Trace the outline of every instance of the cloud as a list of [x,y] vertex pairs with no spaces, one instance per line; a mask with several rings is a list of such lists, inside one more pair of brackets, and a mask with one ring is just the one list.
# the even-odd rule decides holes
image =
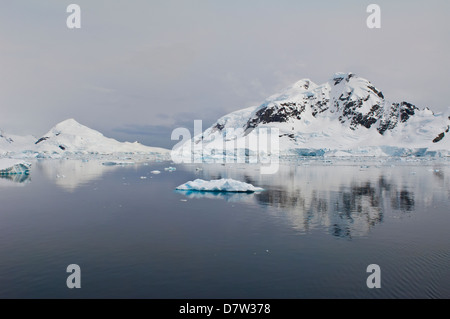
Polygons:
[[87,86],[86,89],[101,93],[107,94],[114,93],[115,91],[114,89],[102,87],[94,86]]

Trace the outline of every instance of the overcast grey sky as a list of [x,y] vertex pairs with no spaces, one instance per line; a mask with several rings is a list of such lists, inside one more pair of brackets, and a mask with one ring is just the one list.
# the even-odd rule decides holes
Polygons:
[[[170,134],[175,127],[182,126],[193,129],[193,119],[203,119],[206,126],[226,113],[260,103],[266,97],[302,78],[309,78],[317,83],[324,83],[335,71],[353,72],[369,80],[382,91],[390,101],[406,100],[420,107],[430,106],[435,111],[444,111],[449,106],[448,89],[450,82],[450,0],[371,1],[231,0],[162,0],[158,1],[92,0],[27,0],[1,0],[0,6],[0,127],[8,133],[42,135],[58,122],[70,118],[120,140],[139,141],[149,145],[171,147]],[[68,29],[66,25],[66,8],[71,2],[81,6],[81,29]],[[366,8],[372,2],[381,6],[381,29],[368,29]]]

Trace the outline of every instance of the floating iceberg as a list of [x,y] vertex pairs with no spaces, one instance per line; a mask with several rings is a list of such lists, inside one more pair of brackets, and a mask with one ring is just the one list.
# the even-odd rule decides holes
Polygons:
[[169,172],[176,171],[176,168],[174,167],[167,167],[169,168],[164,168],[165,171],[171,171]]
[[256,187],[251,184],[246,183],[231,179],[223,179],[207,181],[200,179],[196,179],[196,180],[188,182],[177,187],[176,190],[191,191],[216,192],[256,192],[263,191],[263,188]]
[[29,171],[31,167],[31,164],[23,161],[21,161],[10,159],[0,159],[0,175],[8,175],[25,174],[29,174]]
[[158,170],[154,170],[150,172],[153,174],[158,174],[162,173]]

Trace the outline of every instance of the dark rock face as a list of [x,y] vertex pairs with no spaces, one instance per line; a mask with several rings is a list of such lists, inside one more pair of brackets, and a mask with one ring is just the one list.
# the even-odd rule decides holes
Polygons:
[[217,131],[222,131],[222,130],[225,126],[225,125],[220,123],[216,123],[212,128],[212,129],[211,133],[213,133]]
[[414,115],[417,108],[413,105],[409,103],[405,102],[401,102],[399,107],[400,117],[401,122],[406,122],[410,117]]
[[37,144],[50,138],[48,137],[43,137],[41,138],[34,143]]
[[383,135],[387,130],[391,130],[396,127],[399,122],[405,122],[412,116],[413,116],[418,109],[413,105],[407,102],[403,102],[399,103],[393,103],[390,108],[390,110],[387,116],[382,118],[380,125],[378,129],[379,133]]
[[370,85],[369,84],[368,88],[373,91],[376,95],[383,99],[384,99],[384,96],[381,91],[377,90],[374,86]]
[[[338,114],[338,120],[343,124],[347,123],[350,129],[355,130],[359,127],[369,128],[378,123],[378,132],[383,135],[387,130],[391,130],[395,128],[399,122],[406,122],[410,117],[414,115],[417,109],[415,106],[407,102],[395,103],[385,107],[384,94],[369,83],[364,89],[368,93],[363,97],[359,97],[353,94],[353,89],[347,87],[337,98],[333,97],[331,101],[326,97],[324,93],[320,96],[314,93],[306,94],[302,102],[283,102],[266,105],[258,110],[253,117],[248,120],[244,128],[248,132],[257,127],[260,123],[265,124],[275,122],[283,123],[302,119],[302,115],[308,107],[310,109],[312,116],[316,117],[326,111]],[[338,76],[332,79],[335,86],[344,81],[349,82],[354,75],[350,74],[347,76]],[[366,110],[371,96],[376,100],[369,107],[369,111],[362,111]],[[212,130],[221,130],[224,125],[216,124]],[[307,90],[311,84],[307,81],[303,86]],[[386,113],[386,107],[389,107]]]
[[442,133],[437,136],[433,141],[433,143],[436,143],[440,141],[444,138],[445,134],[443,131]]
[[334,80],[334,84],[335,86],[342,82],[342,80],[345,78],[343,77],[336,77],[332,80]]
[[377,122],[381,114],[382,109],[379,105],[375,104],[367,114],[363,115],[359,113],[354,117],[352,118],[351,127],[353,129],[354,129],[359,125],[369,128],[375,123]]
[[322,100],[318,100],[312,107],[311,105],[312,115],[315,117],[319,114],[324,112],[329,109],[328,105],[329,101],[329,99],[326,99]]
[[254,117],[249,120],[246,125],[245,130],[252,129],[256,127],[259,123],[265,124],[275,122],[286,122],[291,119],[301,120],[301,114],[305,111],[306,105],[299,105],[293,102],[285,102],[287,103],[282,103],[276,106],[269,107],[267,106],[257,111]]
[[295,135],[292,133],[290,134],[283,134],[279,135],[279,137],[283,137],[286,136],[290,138],[291,139],[295,139]]
[[351,78],[355,76],[353,73],[349,73],[347,74],[337,75],[333,78],[334,84],[334,86],[338,85],[340,83],[345,79],[346,82],[349,82]]
[[339,118],[340,123],[345,123],[348,119],[350,122],[350,127],[353,131],[359,126],[363,126],[369,129],[373,124],[377,122],[382,115],[382,110],[381,106],[377,104],[373,105],[368,113],[364,114],[358,110],[363,106],[364,100],[359,100],[357,101],[345,101],[343,104],[342,114]]

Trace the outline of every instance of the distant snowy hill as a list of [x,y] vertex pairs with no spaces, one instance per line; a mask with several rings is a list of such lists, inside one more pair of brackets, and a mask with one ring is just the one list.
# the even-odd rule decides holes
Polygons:
[[[280,93],[270,96],[259,106],[243,109],[224,116],[201,134],[193,138],[193,146],[202,143],[204,154],[217,154],[221,156],[235,145],[245,145],[243,141],[250,133],[258,135],[261,128],[279,128],[280,153],[285,155],[366,156],[404,156],[413,155],[450,156],[450,107],[446,113],[435,114],[429,108],[421,109],[407,102],[390,102],[384,97],[383,93],[367,80],[350,73],[335,73],[328,82],[318,85],[307,79],[301,80]],[[178,153],[186,156],[190,151],[190,141],[178,148]],[[245,152],[254,151],[257,143],[247,143]],[[227,129],[241,129],[237,134],[227,136]]]
[[4,136],[0,143],[0,154],[15,154],[20,153],[25,157],[57,157],[61,155],[67,156],[74,155],[93,155],[97,154],[104,155],[110,155],[122,153],[131,154],[151,154],[168,155],[169,150],[161,148],[151,147],[145,146],[139,143],[120,142],[114,139],[106,137],[99,132],[82,125],[73,119],[68,119],[58,124],[39,139],[33,138],[32,142],[29,138],[23,138],[14,145],[9,137]]
[[39,153],[45,152],[52,153],[70,152],[73,153],[97,153],[101,154],[124,153],[168,153],[166,149],[145,146],[137,142],[132,143],[128,142],[120,142],[114,139],[105,137],[103,134],[78,123],[73,119],[68,119],[58,124],[54,127],[46,134],[35,142],[36,148]]

